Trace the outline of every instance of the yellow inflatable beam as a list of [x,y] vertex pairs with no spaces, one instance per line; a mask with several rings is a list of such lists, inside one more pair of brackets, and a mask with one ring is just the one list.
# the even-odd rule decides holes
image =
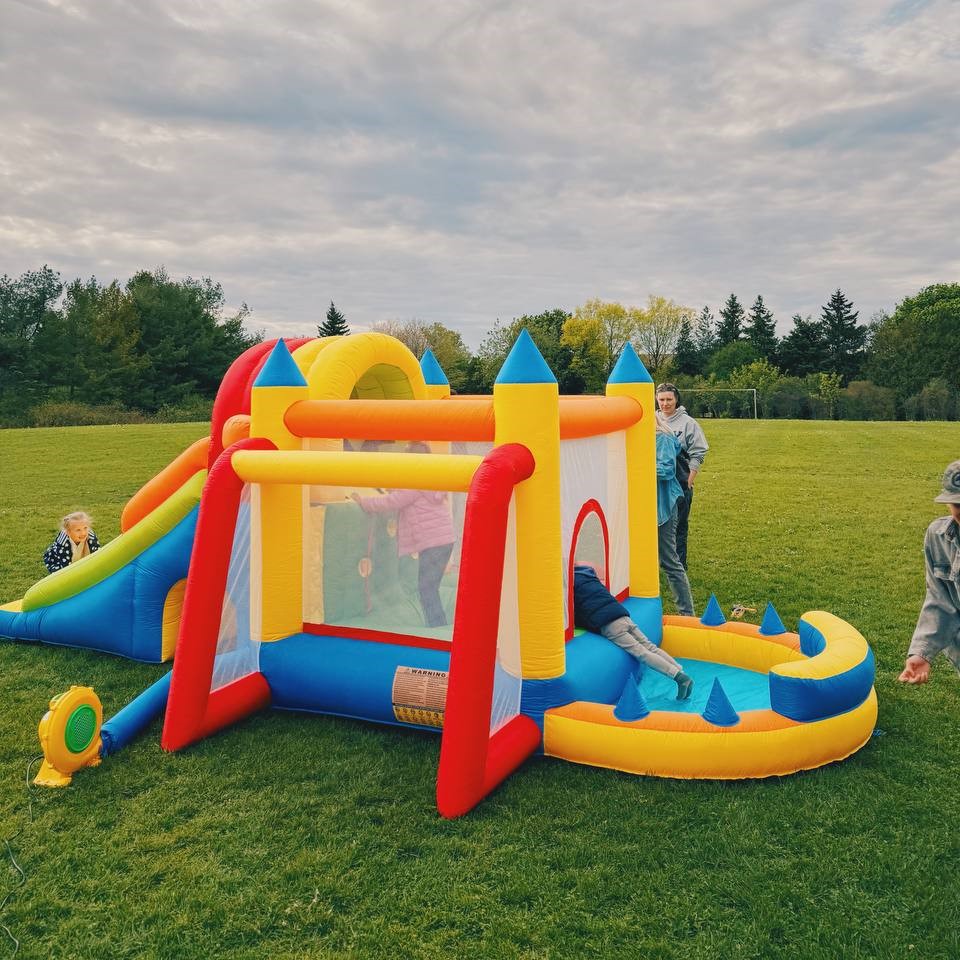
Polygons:
[[482,460],[479,456],[464,455],[384,453],[349,453],[325,451],[238,451],[232,455],[232,465],[238,476],[246,482],[262,484],[319,484],[343,486],[404,488],[449,491],[466,491]]

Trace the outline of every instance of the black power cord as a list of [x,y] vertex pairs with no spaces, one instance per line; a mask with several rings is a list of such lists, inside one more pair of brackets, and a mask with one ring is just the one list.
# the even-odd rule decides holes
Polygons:
[[[8,837],[4,838],[6,852],[14,869],[19,877],[19,882],[5,894],[0,903],[0,915],[9,902],[26,883],[27,879],[25,872],[16,859],[12,845],[15,840],[22,834],[24,828],[22,827]],[[44,756],[40,755],[29,760],[26,767],[25,784],[27,793],[28,823],[33,824],[33,796],[31,791],[30,772],[32,767],[38,760],[42,760]],[[0,928],[14,945],[14,950],[9,959],[15,958],[20,948],[20,942],[5,923],[0,922]]]

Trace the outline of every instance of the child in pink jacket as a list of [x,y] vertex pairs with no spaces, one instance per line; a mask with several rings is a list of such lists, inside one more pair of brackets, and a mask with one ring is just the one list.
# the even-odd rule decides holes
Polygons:
[[[419,555],[418,589],[426,623],[429,627],[443,626],[448,623],[439,592],[439,586],[452,553],[455,539],[452,520],[446,493],[440,491],[399,489],[382,496],[364,498],[356,494],[351,495],[365,513],[397,512],[397,528],[398,552],[400,556]],[[408,446],[408,452],[430,452],[426,444],[416,443]]]

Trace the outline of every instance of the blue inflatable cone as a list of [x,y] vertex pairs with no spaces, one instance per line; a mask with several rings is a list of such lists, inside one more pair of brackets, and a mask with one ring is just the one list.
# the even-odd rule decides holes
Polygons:
[[740,722],[740,716],[733,708],[723,688],[719,678],[715,678],[707,703],[701,715],[710,723],[717,726],[733,726]]
[[759,628],[759,633],[764,636],[773,636],[782,634],[787,632],[785,627],[781,620],[772,603],[768,601],[761,624]]
[[800,640],[800,650],[803,655],[809,657],[814,657],[820,653],[825,649],[826,643],[825,639],[819,631],[806,621],[801,619],[799,623],[798,631]]
[[719,604],[714,594],[711,594],[709,601],[700,622],[704,625],[711,626],[718,626],[723,625],[726,621]]
[[614,717],[623,722],[629,722],[642,719],[648,715],[650,711],[632,675],[628,679],[618,702],[614,709]]

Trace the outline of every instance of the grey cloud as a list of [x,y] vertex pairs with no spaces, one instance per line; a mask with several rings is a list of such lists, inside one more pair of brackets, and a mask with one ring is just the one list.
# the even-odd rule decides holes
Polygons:
[[70,274],[125,277],[136,268],[162,263],[174,274],[213,275],[273,333],[309,329],[333,298],[358,327],[389,317],[418,316],[455,325],[473,345],[494,320],[602,296],[639,304],[655,292],[695,306],[719,304],[732,289],[748,302],[760,291],[785,326],[793,312],[812,313],[840,285],[867,317],[929,282],[953,279],[958,259],[950,228],[960,210],[954,57],[960,28],[960,5],[939,0],[878,6],[871,0],[846,3],[682,0],[650,11],[627,1],[537,8],[508,3],[197,4],[106,1],[57,6],[23,2],[6,12],[0,58],[0,119],[7,134],[0,155],[0,268],[13,273],[47,261]]

